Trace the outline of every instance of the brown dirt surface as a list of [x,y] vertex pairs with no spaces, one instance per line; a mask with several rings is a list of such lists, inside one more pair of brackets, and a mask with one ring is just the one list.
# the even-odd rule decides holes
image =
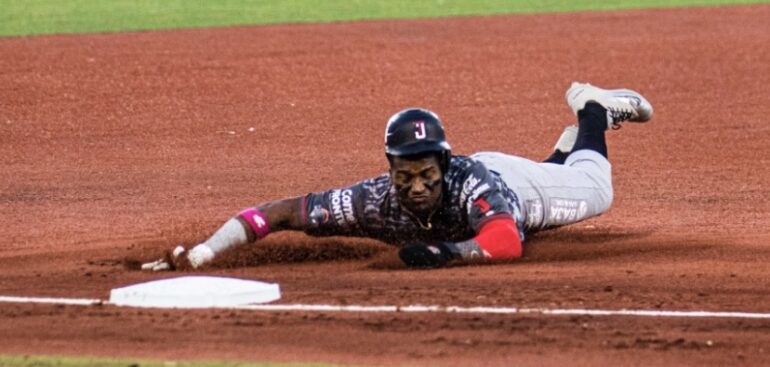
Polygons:
[[[456,154],[493,149],[536,159],[545,158],[564,125],[574,120],[562,96],[573,79],[608,87],[631,87],[644,93],[657,109],[654,119],[646,126],[630,125],[608,136],[614,171],[615,203],[607,214],[584,223],[539,234],[528,241],[522,261],[488,266],[468,266],[430,271],[409,271],[400,266],[393,250],[376,242],[282,234],[231,254],[202,272],[278,282],[283,290],[282,303],[393,304],[770,312],[770,133],[768,91],[770,77],[770,5],[749,6],[273,26],[104,34],[0,38],[0,295],[106,298],[112,288],[179,274],[136,271],[138,261],[153,259],[178,242],[197,242],[240,209],[267,200],[346,185],[386,170],[381,137],[386,117],[405,106],[425,106],[441,113]],[[143,310],[102,306],[88,307],[0,304],[0,353],[117,356],[150,358],[309,361],[386,365],[770,365],[770,320],[512,315],[385,314]]]

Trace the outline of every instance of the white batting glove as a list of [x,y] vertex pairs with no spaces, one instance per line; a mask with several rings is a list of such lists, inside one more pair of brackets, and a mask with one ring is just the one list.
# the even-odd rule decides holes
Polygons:
[[200,244],[189,251],[183,246],[177,246],[172,252],[167,252],[164,258],[155,261],[142,264],[142,270],[158,271],[175,270],[182,270],[195,269],[211,261],[215,256],[214,252],[207,246],[203,244]]
[[165,261],[165,259],[160,259],[158,260],[142,264],[141,267],[142,270],[161,271],[167,270],[171,270],[171,268],[170,264]]

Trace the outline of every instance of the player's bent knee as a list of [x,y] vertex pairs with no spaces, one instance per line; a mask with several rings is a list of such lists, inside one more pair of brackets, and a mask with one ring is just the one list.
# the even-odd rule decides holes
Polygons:
[[603,213],[609,210],[613,201],[614,195],[612,186],[608,186],[610,187],[605,187],[600,190],[600,199],[598,204],[599,208],[599,213]]

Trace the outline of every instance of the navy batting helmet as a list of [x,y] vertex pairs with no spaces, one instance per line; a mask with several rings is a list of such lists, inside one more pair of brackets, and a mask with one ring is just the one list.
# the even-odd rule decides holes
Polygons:
[[409,108],[401,111],[393,115],[389,120],[387,124],[385,138],[385,150],[387,155],[392,156],[404,156],[421,154],[431,152],[440,152],[448,155],[452,147],[447,143],[444,130],[439,118],[435,113],[426,109],[418,108]]

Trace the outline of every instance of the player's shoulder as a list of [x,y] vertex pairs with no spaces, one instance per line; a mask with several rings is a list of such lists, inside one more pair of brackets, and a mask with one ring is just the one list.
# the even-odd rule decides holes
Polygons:
[[356,185],[354,189],[360,195],[366,198],[379,200],[384,198],[384,197],[389,191],[390,187],[389,174],[386,173],[379,176],[363,180]]
[[477,194],[483,191],[499,186],[499,177],[490,173],[487,167],[482,162],[471,157],[463,156],[453,156],[450,162],[449,168],[445,177],[445,183],[452,198],[459,199],[462,203],[472,192]]
[[460,181],[464,181],[466,178],[474,173],[482,173],[487,170],[483,163],[468,156],[455,155],[451,157],[449,166],[445,178],[448,184],[454,183]]
[[467,156],[455,155],[451,155],[450,162],[448,166],[447,175],[459,174],[466,170],[478,162]]

